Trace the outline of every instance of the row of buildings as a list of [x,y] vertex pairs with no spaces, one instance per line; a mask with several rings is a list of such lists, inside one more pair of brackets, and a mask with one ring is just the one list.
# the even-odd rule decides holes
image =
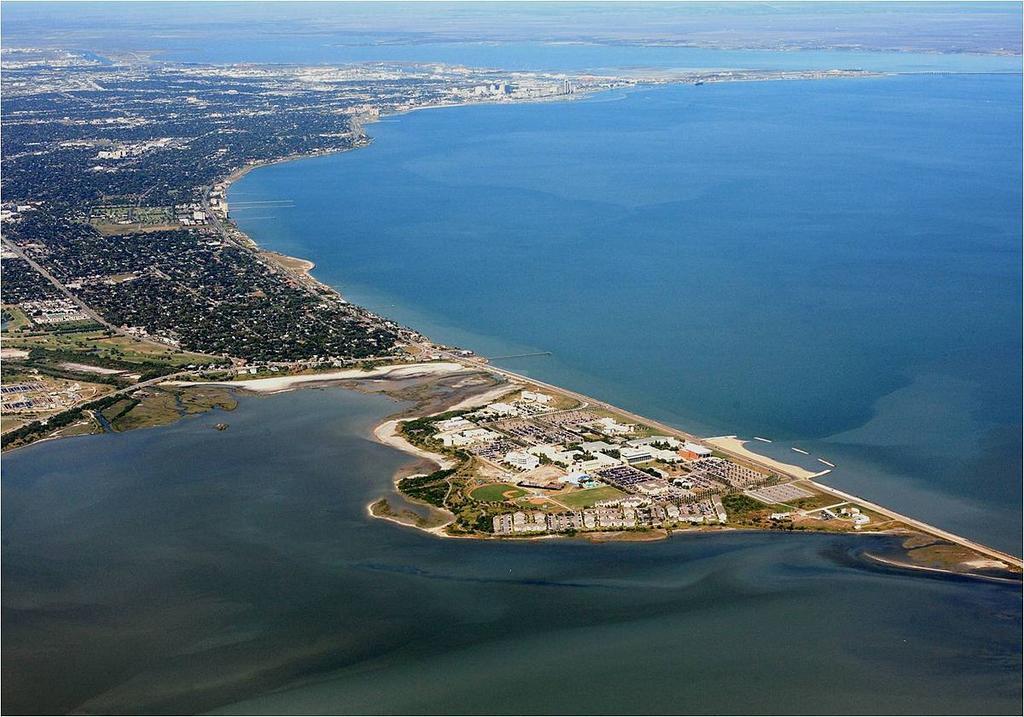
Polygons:
[[706,524],[724,524],[727,520],[727,514],[719,499],[715,498],[698,504],[679,506],[674,504],[638,506],[627,501],[606,503],[582,510],[557,513],[538,511],[517,511],[494,516],[492,520],[494,533],[498,535],[534,535],[550,533],[569,533],[595,531],[636,530]]

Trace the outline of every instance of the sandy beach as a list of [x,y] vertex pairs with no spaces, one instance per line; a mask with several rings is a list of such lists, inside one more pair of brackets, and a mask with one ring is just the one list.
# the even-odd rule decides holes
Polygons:
[[[1016,584],[1016,580],[1001,577],[927,566],[885,558],[865,551],[864,556],[872,561],[892,567],[909,570],[947,575],[964,576],[986,581],[1011,584]],[[972,567],[1006,569],[1006,565],[997,561],[971,561],[963,564]]]
[[447,411],[462,410],[467,410],[481,407],[495,401],[508,394],[518,390],[523,387],[517,384],[505,384],[484,392],[467,398],[457,403],[446,409]]
[[167,381],[166,385],[187,386],[201,385],[206,386],[218,386],[246,390],[264,394],[271,394],[295,389],[304,385],[333,381],[360,379],[399,379],[455,373],[468,370],[463,365],[452,362],[436,362],[430,363],[387,365],[368,370],[348,369],[322,373],[291,375],[218,382]]
[[276,263],[285,269],[292,272],[298,273],[305,277],[309,277],[310,272],[316,267],[315,263],[306,259],[269,251],[263,251],[259,254],[269,261]]
[[740,439],[735,436],[724,436],[704,439],[705,443],[745,457],[752,461],[774,468],[782,473],[796,478],[807,479],[821,475],[798,466],[781,462],[754,452],[746,448],[747,441]]
[[446,470],[458,466],[455,461],[445,456],[420,449],[407,441],[399,434],[397,429],[400,421],[410,419],[393,419],[378,425],[373,432],[374,438],[379,442],[401,451],[430,461],[438,465],[439,469]]

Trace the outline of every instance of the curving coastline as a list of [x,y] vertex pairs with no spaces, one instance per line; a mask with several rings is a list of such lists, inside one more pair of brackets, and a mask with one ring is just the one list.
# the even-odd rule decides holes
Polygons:
[[[745,448],[744,443],[733,435],[705,441],[735,460],[778,472],[796,480],[816,479],[830,471],[825,470],[815,473],[802,468],[768,458]],[[457,364],[463,369],[482,370],[501,375],[511,379],[549,388],[562,394],[582,398],[594,405],[606,407],[620,414],[636,419],[665,431],[670,435],[678,435],[685,438],[699,440],[690,434],[582,395],[477,361],[448,355],[447,359]],[[1002,552],[991,549],[916,520],[872,504],[894,519],[911,525],[917,529],[934,536],[952,540],[958,544],[1021,567],[1020,559]],[[443,469],[451,466],[452,462],[439,455],[425,452],[404,440],[397,432],[397,419],[383,423],[374,430],[374,437],[379,441],[417,457],[432,461]],[[245,167],[230,174],[228,184],[235,181],[259,166],[334,153],[329,151],[289,157]],[[868,503],[857,497],[815,482],[815,487],[840,499]],[[335,378],[327,374],[306,376],[303,380],[289,384],[289,388],[304,383],[319,381],[342,380],[342,376]],[[404,112],[458,105],[442,104],[411,108]],[[340,295],[338,290],[315,279],[307,270],[307,274],[311,280]],[[369,138],[364,142],[350,149],[357,149],[370,143]],[[255,246],[251,239],[237,228],[232,220],[232,225]],[[343,378],[358,378],[358,376],[346,376]],[[382,119],[392,115],[381,115]],[[245,387],[235,383],[235,387]],[[436,532],[435,528],[427,532]]]

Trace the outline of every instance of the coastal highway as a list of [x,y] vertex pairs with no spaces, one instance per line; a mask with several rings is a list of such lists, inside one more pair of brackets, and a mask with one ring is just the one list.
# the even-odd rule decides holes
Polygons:
[[[853,502],[927,534],[967,548],[987,557],[1004,562],[1019,569],[1024,569],[1024,561],[1019,557],[1003,552],[904,515],[856,496],[813,481],[807,481],[817,489],[846,501]],[[622,409],[592,397],[491,365],[480,359],[469,358],[446,352],[442,352],[448,359],[473,368],[498,374],[515,381],[532,384],[575,399],[581,402],[620,414],[635,422],[650,426],[669,435],[695,442],[701,442],[700,438],[670,426]],[[794,480],[802,479],[778,468],[715,445],[715,450],[732,458],[742,464],[747,464],[769,472],[781,473]]]

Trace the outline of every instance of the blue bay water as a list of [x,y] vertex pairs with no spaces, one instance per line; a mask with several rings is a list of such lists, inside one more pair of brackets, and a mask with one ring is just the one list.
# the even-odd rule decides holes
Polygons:
[[890,72],[1020,72],[1020,56],[841,50],[802,50],[787,52],[767,50],[725,50],[690,47],[672,47],[524,42],[473,43],[469,42],[428,42],[416,44],[390,44],[375,42],[354,42],[349,38],[314,37],[254,44],[250,38],[226,39],[199,44],[189,40],[169,42],[159,55],[161,59],[180,62],[231,63],[235,62],[331,64],[386,61],[439,63],[514,70],[584,72],[643,70],[741,69],[762,70],[853,69]]
[[[233,209],[237,223],[263,246],[316,260],[316,275],[359,302],[429,334],[492,355],[551,350],[553,357],[502,361],[511,369],[586,392],[705,435],[767,436],[777,441],[757,448],[820,470],[819,456],[837,464],[830,483],[1015,553],[1020,545],[1021,106],[1018,77],[949,75],[810,82],[777,82],[663,87],[599,95],[579,102],[430,109],[372,124],[373,145],[355,152],[254,170],[232,188],[231,202],[293,199],[294,208]],[[814,454],[806,458],[788,449],[793,444]]]
[[[350,4],[316,5],[289,3],[259,7],[205,3],[182,5],[96,2],[69,12],[58,3],[9,3],[3,7],[4,41],[9,47],[58,47],[103,55],[111,53],[143,54],[164,61],[193,63],[336,64],[371,62],[441,63],[508,70],[597,71],[712,69],[800,70],[845,68],[894,72],[1021,72],[1020,55],[914,51],[889,52],[866,49],[723,49],[649,44],[660,37],[725,44],[751,42],[793,47],[810,42],[857,45],[859,36],[905,48],[952,47],[985,47],[1002,52],[1020,49],[1020,9],[1007,2],[981,7],[974,3],[947,6],[941,27],[928,17],[937,7],[926,7],[920,16],[913,4],[880,11],[873,22],[874,4],[815,8],[818,18],[793,35],[787,33],[786,9],[773,8],[760,18],[729,18],[732,8],[697,8],[706,32],[709,18],[724,10],[717,23],[726,25],[724,35],[691,34],[681,28],[693,20],[692,7],[633,8],[625,13],[623,26],[607,27],[628,6],[615,8],[606,17],[594,7],[554,4],[512,7],[483,6],[475,24],[449,23],[453,7],[428,10],[395,3],[359,8]],[[878,34],[874,22],[893,23],[895,32]],[[971,15],[988,15],[988,21],[977,25]],[[845,38],[831,34],[838,26],[846,29]],[[985,43],[969,36],[985,33]],[[766,16],[778,13],[777,26]],[[823,34],[812,29],[823,21]]]
[[180,714],[210,711],[243,714],[625,714],[1016,713],[1021,707],[1021,602],[1019,585],[929,577],[876,567],[860,559],[861,551],[887,551],[895,541],[884,536],[728,533],[678,536],[663,542],[592,545],[579,541],[511,542],[444,540],[369,517],[364,506],[392,488],[391,476],[408,458],[369,439],[370,427],[397,407],[386,399],[333,389],[240,399],[237,411],[191,416],[172,426],[38,444],[5,455],[3,488],[3,707],[5,714]]
[[[234,188],[232,200],[291,198],[296,209],[234,212],[239,222],[263,244],[318,260],[317,274],[354,298],[430,333],[493,354],[552,349],[553,359],[509,365],[706,433],[766,433],[782,441],[767,449],[792,460],[791,441],[840,462],[833,481],[1004,547],[1019,545],[1019,245],[1020,78],[948,77],[659,89],[560,105],[464,108],[391,118],[372,127],[376,144],[358,153],[260,170]],[[370,426],[395,407],[381,400],[334,391],[308,391],[266,399],[242,398],[237,413],[196,416],[166,428],[40,444],[5,456],[3,491],[4,711],[313,713],[782,712],[1014,713],[1020,711],[1020,590],[1012,586],[926,578],[867,567],[856,554],[888,544],[880,537],[732,534],[675,539],[654,545],[502,544],[439,540],[367,518],[364,505],[385,490],[405,458],[367,439]],[[579,70],[609,67],[805,69],[809,67],[962,72],[1020,71],[1019,57],[815,52],[774,53],[546,45],[535,43],[384,45],[335,37],[206,40],[112,32],[109,49],[158,49],[162,58],[199,62],[441,61],[510,68]],[[96,43],[77,23],[66,42]]]

